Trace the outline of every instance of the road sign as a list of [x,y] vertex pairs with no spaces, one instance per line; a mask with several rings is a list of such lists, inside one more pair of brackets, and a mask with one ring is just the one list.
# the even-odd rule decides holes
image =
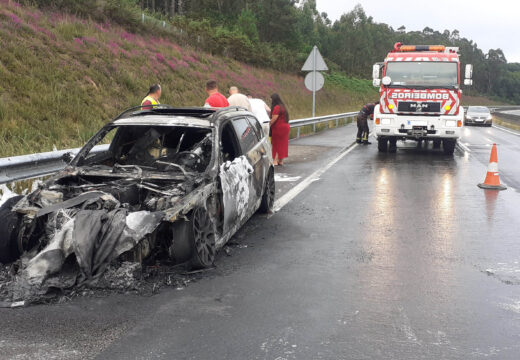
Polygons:
[[321,54],[316,46],[314,46],[314,47],[306,61],[301,70],[304,71],[327,71],[329,70]]
[[305,84],[308,89],[313,92],[313,101],[312,116],[315,117],[316,103],[316,91],[318,91],[323,87],[324,83],[324,79],[322,75],[317,71],[328,71],[328,68],[321,54],[316,46],[314,46],[301,71],[309,71],[310,73],[306,76],[305,80]]
[[324,77],[321,73],[317,72],[311,72],[306,75],[305,80],[305,85],[309,91],[318,91],[322,89],[324,85],[325,81]]

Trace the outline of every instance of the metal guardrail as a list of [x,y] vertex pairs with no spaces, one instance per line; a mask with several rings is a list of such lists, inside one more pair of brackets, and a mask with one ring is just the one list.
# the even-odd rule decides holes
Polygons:
[[[40,153],[18,156],[4,158],[0,158],[0,184],[49,175],[63,169],[66,165],[62,158],[64,154],[71,153],[75,155],[79,152],[80,148]],[[340,120],[355,116],[357,112],[348,113],[324,116],[320,117],[301,119],[290,121],[291,128],[298,128],[297,137],[300,137],[300,128],[309,125],[313,125],[313,132],[316,132],[316,125],[322,123],[336,120],[336,126],[338,126]],[[109,145],[101,145],[96,147],[91,151],[96,152],[106,151]]]
[[300,129],[304,126],[313,125],[313,132],[316,132],[316,124],[327,123],[331,121],[335,121],[337,128],[339,124],[339,120],[344,119],[348,120],[348,118],[352,118],[357,116],[358,112],[351,112],[345,113],[318,117],[312,118],[307,118],[290,121],[290,128],[297,128],[297,133],[296,138],[299,138],[301,135]]
[[[80,148],[40,153],[18,156],[4,158],[0,158],[0,184],[27,179],[35,178],[45,176],[56,172],[64,168],[66,164],[62,158],[64,154],[71,153],[75,155],[79,152]],[[93,148],[94,153],[108,150],[108,145],[100,145]]]

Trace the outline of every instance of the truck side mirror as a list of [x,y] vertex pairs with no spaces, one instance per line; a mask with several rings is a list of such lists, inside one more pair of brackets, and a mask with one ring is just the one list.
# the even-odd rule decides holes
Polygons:
[[375,79],[379,79],[380,75],[380,68],[379,64],[374,64],[373,67],[372,77],[375,81]]
[[464,81],[464,85],[467,86],[471,86],[473,84],[473,80],[471,79],[465,79]]
[[380,87],[381,83],[381,80],[379,79],[373,79],[373,86],[376,87]]
[[471,64],[467,64],[465,70],[465,78],[468,79],[472,79],[473,67]]

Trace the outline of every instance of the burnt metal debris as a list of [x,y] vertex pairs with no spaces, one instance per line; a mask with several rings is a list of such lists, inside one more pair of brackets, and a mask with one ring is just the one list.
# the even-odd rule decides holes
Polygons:
[[[39,185],[36,190],[25,196],[11,196],[0,208],[3,221],[0,225],[0,262],[13,265],[0,282],[9,279],[8,302],[30,301],[56,288],[95,287],[106,281],[106,274],[134,274],[142,265],[149,266],[166,259],[172,264],[188,264],[196,268],[212,267],[216,253],[257,210],[270,211],[273,205],[274,177],[270,146],[257,120],[242,108],[230,108],[218,111],[206,109],[176,109],[169,107],[159,107],[152,110],[132,109],[122,114],[101,129],[79,152],[65,169]],[[106,151],[91,152],[95,145],[110,144]]]

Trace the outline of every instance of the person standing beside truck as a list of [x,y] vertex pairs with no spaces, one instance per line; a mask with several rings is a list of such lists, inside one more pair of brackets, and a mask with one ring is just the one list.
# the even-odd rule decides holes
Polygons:
[[162,90],[161,86],[159,84],[155,84],[150,87],[148,94],[145,97],[141,102],[142,110],[150,110],[156,106],[160,104],[159,100],[161,96]]
[[375,107],[379,102],[365,104],[358,114],[357,119],[357,124],[358,130],[356,140],[356,142],[360,144],[362,143],[366,145],[371,144],[368,140],[369,133],[368,120],[369,116],[373,116]]

